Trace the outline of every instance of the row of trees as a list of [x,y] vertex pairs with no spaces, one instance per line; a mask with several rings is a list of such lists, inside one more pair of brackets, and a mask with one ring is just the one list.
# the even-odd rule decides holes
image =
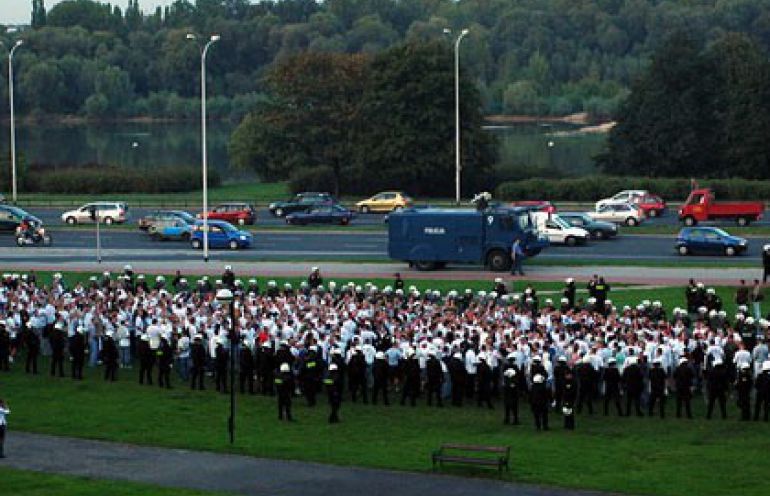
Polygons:
[[[454,185],[454,103],[452,53],[444,42],[400,44],[375,55],[351,54],[301,54],[287,58],[275,66],[266,77],[269,98],[242,122],[232,136],[230,147],[232,160],[237,166],[255,170],[262,179],[270,181],[289,179],[298,189],[325,190],[362,195],[384,189],[400,188],[419,195],[450,195]],[[495,145],[490,134],[481,130],[481,109],[478,93],[464,71],[461,80],[462,146],[465,187],[483,185],[495,157]]]
[[32,0],[32,28],[21,33],[27,43],[18,54],[18,105],[21,113],[91,113],[95,115],[133,115],[145,113],[146,107],[135,103],[152,95],[193,100],[197,95],[198,46],[184,38],[187,32],[220,33],[223,37],[210,56],[211,93],[230,99],[237,95],[265,93],[262,77],[268,66],[303,51],[331,53],[376,53],[406,41],[451,41],[443,32],[444,27],[471,29],[471,34],[462,44],[462,65],[476,81],[485,113],[563,114],[582,110],[608,116],[626,96],[631,83],[647,66],[650,56],[672,30],[682,29],[703,34],[707,41],[716,39],[727,30],[749,33],[764,48],[770,47],[770,0],[693,0],[686,2],[651,0],[328,0],[321,2],[310,0],[251,1],[247,0],[178,0],[164,9],[144,12],[139,0],[119,0],[121,5],[84,0],[64,0],[47,10],[43,0]]
[[717,177],[770,178],[770,60],[757,44],[743,34],[727,34],[713,44],[684,33],[677,33],[656,53],[649,70],[633,85],[631,94],[618,113],[618,124],[609,135],[607,152],[598,159],[605,171],[613,174],[678,177]]

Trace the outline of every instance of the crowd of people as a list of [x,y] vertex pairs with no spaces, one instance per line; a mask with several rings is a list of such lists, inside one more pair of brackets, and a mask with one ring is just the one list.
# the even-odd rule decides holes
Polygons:
[[[16,365],[36,375],[41,355],[47,357],[47,374],[83,381],[84,367],[102,367],[105,381],[115,381],[120,374],[130,374],[143,384],[171,388],[173,383],[198,390],[212,386],[223,394],[229,391],[230,356],[233,352],[239,393],[276,396],[279,419],[292,420],[292,402],[299,398],[315,408],[319,394],[327,396],[331,422],[339,422],[342,400],[388,405],[392,402],[414,406],[422,396],[427,405],[461,407],[468,404],[490,409],[501,402],[503,423],[519,424],[520,402],[530,408],[537,429],[549,429],[549,415],[561,415],[566,429],[575,429],[575,414],[593,413],[595,407],[604,414],[665,416],[669,393],[675,397],[676,415],[692,418],[692,398],[704,394],[710,419],[716,406],[722,419],[728,417],[728,398],[734,394],[741,420],[767,420],[770,403],[770,361],[768,357],[768,321],[761,317],[761,291],[742,283],[736,291],[737,314],[728,316],[716,291],[692,280],[685,290],[686,308],[666,309],[660,301],[642,301],[636,306],[616,307],[610,298],[610,285],[596,275],[587,284],[585,297],[571,278],[556,297],[542,297],[531,285],[515,295],[500,278],[486,291],[441,292],[407,287],[398,273],[390,286],[325,283],[318,267],[297,287],[270,281],[262,289],[255,278],[240,281],[228,265],[218,280],[203,277],[192,283],[179,273],[169,282],[161,276],[149,279],[126,266],[123,273],[91,277],[88,282],[69,284],[57,273],[50,285],[38,284],[34,273],[3,275],[0,287],[0,373]],[[224,288],[230,291],[233,299],[216,298]]]

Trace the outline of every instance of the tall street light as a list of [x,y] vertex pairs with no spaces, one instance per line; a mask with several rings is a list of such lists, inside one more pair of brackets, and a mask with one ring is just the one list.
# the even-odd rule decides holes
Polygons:
[[13,57],[16,50],[23,44],[23,40],[17,40],[11,48],[9,52],[9,67],[8,71],[9,87],[10,124],[10,135],[11,143],[10,147],[11,153],[12,183],[12,200],[15,204],[17,200],[17,177],[15,131],[15,118],[14,95]]
[[228,429],[230,442],[232,445],[234,441],[235,423],[235,357],[237,350],[236,346],[238,340],[238,336],[236,328],[237,318],[234,298],[233,294],[229,289],[223,288],[216,292],[216,301],[223,305],[229,306],[230,326],[228,337],[230,352],[230,415],[228,421]]
[[[220,40],[220,35],[212,35],[209,40],[203,47],[201,51],[201,76],[200,80],[201,88],[201,117],[202,161],[202,181],[203,199],[202,197],[203,209],[202,215],[203,223],[203,246],[204,262],[208,262],[208,202],[207,179],[207,153],[206,130],[206,59],[209,47]],[[197,38],[195,34],[187,33],[187,40],[196,40]]]
[[[461,196],[461,151],[460,118],[459,81],[459,48],[462,40],[469,32],[468,28],[461,30],[454,43],[454,58],[455,80],[455,128],[456,168],[455,172],[456,192],[456,204],[459,205]],[[444,34],[451,34],[452,30],[448,28],[444,28]]]

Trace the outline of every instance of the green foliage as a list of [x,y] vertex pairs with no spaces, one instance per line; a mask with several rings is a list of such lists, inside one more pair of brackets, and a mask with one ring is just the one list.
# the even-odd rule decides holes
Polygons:
[[[91,194],[112,193],[169,193],[193,191],[201,188],[201,179],[200,169],[193,167],[165,167],[150,169],[132,169],[121,167],[99,166],[58,169],[45,168],[45,173],[39,167],[25,180],[25,191],[35,193]],[[216,170],[210,168],[208,176],[208,185],[213,188],[221,185],[221,179]]]
[[[587,176],[578,178],[556,179],[542,177],[501,183],[495,191],[495,198],[501,200],[531,200],[594,201],[612,196],[619,191],[627,189],[646,189],[670,201],[684,201],[691,190],[690,178],[660,178],[601,176]],[[708,187],[713,189],[718,200],[765,200],[770,197],[770,181],[765,181],[738,179],[707,179],[697,181],[701,187]]]
[[744,35],[728,34],[707,46],[685,33],[676,33],[658,50],[647,73],[633,86],[630,96],[619,112],[617,125],[609,135],[607,152],[598,159],[606,172],[617,174],[660,176],[685,176],[770,178],[770,142],[766,139],[770,131],[770,87],[766,84],[770,73],[770,62],[757,45]]
[[334,172],[329,166],[319,166],[317,167],[300,167],[293,170],[289,178],[289,188],[293,193],[297,193],[305,191],[332,191],[335,186],[335,181]]

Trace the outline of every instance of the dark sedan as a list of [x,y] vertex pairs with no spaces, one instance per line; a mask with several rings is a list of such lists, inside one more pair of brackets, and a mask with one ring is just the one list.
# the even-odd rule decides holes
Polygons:
[[333,205],[337,203],[336,199],[329,193],[305,192],[297,194],[294,198],[284,202],[274,202],[269,205],[269,210],[271,214],[277,217],[283,217],[289,214],[300,212],[307,212],[314,208]]
[[616,224],[608,222],[595,220],[585,213],[560,213],[559,216],[573,226],[582,228],[588,231],[593,239],[607,239],[616,236],[618,232],[618,228]]
[[306,212],[296,212],[286,216],[286,223],[292,225],[323,224],[334,224],[345,225],[349,224],[355,213],[340,205],[331,205],[314,208]]
[[678,235],[675,244],[675,248],[680,255],[699,254],[709,255],[722,254],[729,256],[733,256],[745,252],[748,248],[748,243],[746,239],[728,234],[727,232],[721,229],[713,227],[692,227],[682,229]]

